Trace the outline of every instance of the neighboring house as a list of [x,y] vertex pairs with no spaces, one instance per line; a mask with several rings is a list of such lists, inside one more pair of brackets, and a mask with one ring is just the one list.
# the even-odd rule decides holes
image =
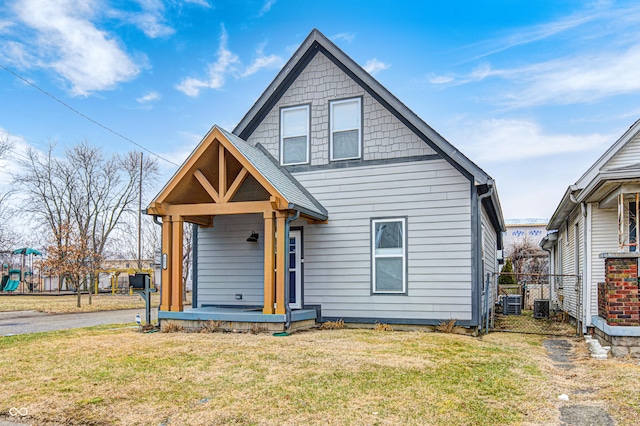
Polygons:
[[[434,325],[453,318],[466,327],[479,326],[483,313],[483,275],[497,271],[497,251],[502,248],[503,217],[494,181],[411,111],[318,31],[314,29],[231,134],[215,125],[147,209],[149,214],[162,218],[162,299],[159,318],[181,321],[221,320],[238,330],[260,323],[274,330],[311,325],[317,321],[340,320],[348,322]],[[184,311],[180,296],[183,222],[195,224],[193,309]]]
[[526,240],[537,246],[547,233],[546,227],[549,221],[545,219],[529,218],[523,219],[507,219],[505,222],[506,232],[504,233],[503,242],[505,253],[508,257],[510,251],[510,247],[514,244],[521,243]]
[[[640,120],[638,120],[594,163],[574,185],[569,186],[548,224],[549,235],[541,242],[541,246],[550,253],[550,273],[555,274],[571,274],[581,276],[577,293],[572,286],[562,289],[564,301],[563,309],[583,325],[585,331],[590,327],[595,327],[597,333],[608,331],[609,338],[619,332],[640,334],[640,318],[637,305],[637,257],[640,252],[637,245],[638,214],[640,186]],[[616,295],[618,290],[614,288],[615,274],[607,276],[606,270],[614,271],[621,262],[628,262],[621,272],[628,279],[625,285],[635,284],[635,289],[623,289],[622,296]],[[611,300],[598,294],[599,284],[602,293],[608,285],[607,293],[618,299],[618,308],[606,313],[606,306]],[[625,304],[629,298],[636,306],[628,310]],[[617,323],[623,325],[625,330],[610,326]]]

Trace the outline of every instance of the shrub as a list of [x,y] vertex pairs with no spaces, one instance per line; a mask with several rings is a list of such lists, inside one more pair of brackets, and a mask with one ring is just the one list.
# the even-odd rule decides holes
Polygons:
[[437,332],[455,334],[455,333],[459,333],[463,330],[462,327],[457,326],[456,324],[457,320],[455,319],[451,319],[451,320],[440,322],[435,328]]
[[506,258],[504,266],[499,277],[498,282],[499,284],[508,285],[517,285],[517,281],[515,276],[513,273],[513,264],[511,258]]
[[181,324],[173,322],[168,322],[162,326],[162,332],[166,333],[170,333],[183,332],[184,328]]
[[393,327],[391,325],[383,323],[376,323],[375,328],[374,326],[374,331],[379,332],[389,332],[394,331]]
[[209,320],[202,324],[201,328],[200,333],[215,333],[221,331],[221,321],[220,321]]

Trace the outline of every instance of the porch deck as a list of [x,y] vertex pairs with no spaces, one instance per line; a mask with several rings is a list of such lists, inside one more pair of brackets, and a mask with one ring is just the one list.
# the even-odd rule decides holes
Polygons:
[[[158,311],[158,319],[186,321],[209,321],[207,320],[246,323],[286,323],[286,316],[283,314],[263,314],[261,307],[250,308],[244,307],[240,308],[228,307],[202,307],[198,308],[186,309],[182,312],[164,311]],[[316,311],[312,309],[297,309],[291,311],[291,323],[316,319]]]

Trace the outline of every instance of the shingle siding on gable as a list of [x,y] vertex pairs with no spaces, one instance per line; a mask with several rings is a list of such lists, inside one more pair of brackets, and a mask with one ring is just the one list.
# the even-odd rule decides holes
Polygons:
[[252,143],[260,142],[275,158],[279,158],[279,130],[280,108],[305,104],[311,104],[311,136],[310,163],[313,166],[329,164],[329,101],[354,97],[362,97],[363,119],[363,146],[362,159],[367,160],[397,158],[436,154],[433,150],[323,54],[319,51],[248,139]]
[[634,165],[640,163],[640,135],[636,135],[633,139],[616,154],[603,168],[605,170],[613,169],[628,166]]

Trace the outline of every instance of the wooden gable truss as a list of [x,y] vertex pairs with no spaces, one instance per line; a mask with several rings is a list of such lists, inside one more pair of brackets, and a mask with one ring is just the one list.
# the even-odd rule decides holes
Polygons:
[[160,309],[164,311],[182,311],[183,275],[182,257],[183,251],[183,222],[193,223],[206,227],[214,226],[214,218],[218,215],[261,213],[264,219],[264,314],[285,314],[285,280],[286,256],[276,256],[276,253],[286,253],[285,235],[286,219],[295,212],[289,209],[290,203],[242,154],[218,128],[214,127],[147,209],[147,213],[162,218],[162,293]]

